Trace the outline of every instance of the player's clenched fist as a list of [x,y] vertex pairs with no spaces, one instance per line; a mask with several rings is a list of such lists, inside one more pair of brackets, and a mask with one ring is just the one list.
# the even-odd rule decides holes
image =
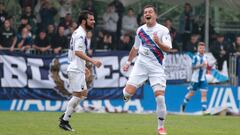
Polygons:
[[126,62],[123,66],[123,71],[126,72],[128,71],[130,64],[129,60],[128,62]]
[[154,42],[158,44],[159,42],[159,38],[157,34],[157,32],[156,32],[154,33],[153,34],[153,38]]
[[92,63],[98,68],[103,64],[99,61],[97,60],[96,60]]

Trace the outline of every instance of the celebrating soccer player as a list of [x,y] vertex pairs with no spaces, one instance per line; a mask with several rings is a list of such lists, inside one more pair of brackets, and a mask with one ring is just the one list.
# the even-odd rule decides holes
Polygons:
[[164,70],[164,61],[166,53],[172,48],[171,38],[169,32],[168,28],[164,26],[157,23],[157,13],[155,7],[151,5],[144,6],[144,16],[145,24],[139,27],[136,32],[135,42],[129,54],[128,60],[126,64],[124,65],[123,70],[128,71],[130,65],[134,57],[135,57],[139,54],[131,73],[128,81],[125,88],[123,89],[124,101],[127,102],[135,93],[137,88],[141,86],[145,81],[149,79],[150,83],[155,95],[157,106],[158,133],[158,134],[162,135],[167,134],[164,126],[164,122],[167,114],[164,94],[166,86],[166,76]]
[[86,33],[89,30],[93,29],[94,27],[95,20],[94,19],[93,13],[92,13],[88,11],[82,11],[79,16],[78,20],[80,25],[73,33],[71,38],[69,51],[68,53],[68,57],[70,65],[69,65],[67,70],[68,72],[69,83],[71,91],[73,91],[72,96],[72,97],[68,103],[67,108],[67,109],[64,114],[60,117],[60,122],[59,127],[65,130],[69,131],[73,131],[73,130],[69,123],[69,120],[77,105],[87,97],[87,92],[88,94],[85,78],[85,65],[86,61],[90,62],[91,63],[97,67],[100,67],[102,63],[100,61],[94,60],[86,55],[86,48],[87,44]]

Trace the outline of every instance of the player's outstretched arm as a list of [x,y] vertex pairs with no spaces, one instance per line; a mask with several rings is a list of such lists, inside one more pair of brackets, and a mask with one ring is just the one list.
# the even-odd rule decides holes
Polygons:
[[123,69],[125,72],[129,70],[128,69],[133,59],[137,56],[138,50],[139,49],[137,49],[133,46],[129,54],[128,59],[128,60],[123,67]]
[[75,51],[75,55],[76,55],[81,58],[85,60],[90,62],[97,67],[99,67],[103,64],[99,61],[97,60],[95,60],[91,58],[81,51]]

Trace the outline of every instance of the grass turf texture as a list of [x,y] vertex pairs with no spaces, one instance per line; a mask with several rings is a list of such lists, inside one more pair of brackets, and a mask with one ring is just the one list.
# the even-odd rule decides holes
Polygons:
[[[80,113],[74,114],[71,120],[71,125],[77,131],[73,132],[67,132],[62,130],[58,128],[58,117],[63,113],[49,112],[0,112],[0,135],[156,135],[156,116],[153,114],[148,114],[144,115],[138,114],[109,114],[87,113]],[[166,123],[166,127],[169,135],[240,135],[240,117],[213,116],[185,116],[169,115]]]

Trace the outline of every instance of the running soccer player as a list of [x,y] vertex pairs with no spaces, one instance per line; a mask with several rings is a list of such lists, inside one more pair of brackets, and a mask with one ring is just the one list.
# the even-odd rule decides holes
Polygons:
[[202,111],[205,113],[207,109],[207,87],[208,85],[206,80],[207,64],[208,66],[207,59],[206,55],[204,55],[205,49],[205,43],[201,42],[199,42],[198,45],[198,53],[193,57],[192,66],[193,72],[190,85],[188,88],[189,91],[188,92],[185,96],[183,103],[181,106],[181,112],[184,112],[186,108],[186,106],[190,99],[198,89],[199,90],[201,91],[201,97]]
[[154,92],[157,105],[157,109],[158,131],[157,129],[158,134],[163,135],[167,134],[164,126],[164,122],[167,114],[164,94],[166,86],[166,76],[164,70],[164,59],[166,54],[172,47],[171,39],[168,28],[164,26],[157,23],[157,12],[155,7],[151,5],[144,6],[144,16],[145,24],[139,27],[136,32],[135,42],[129,54],[127,63],[123,67],[123,71],[128,71],[130,65],[134,57],[135,57],[139,54],[133,68],[126,85],[123,90],[124,100],[126,102],[134,95],[136,91],[145,81],[149,79],[152,88]]

